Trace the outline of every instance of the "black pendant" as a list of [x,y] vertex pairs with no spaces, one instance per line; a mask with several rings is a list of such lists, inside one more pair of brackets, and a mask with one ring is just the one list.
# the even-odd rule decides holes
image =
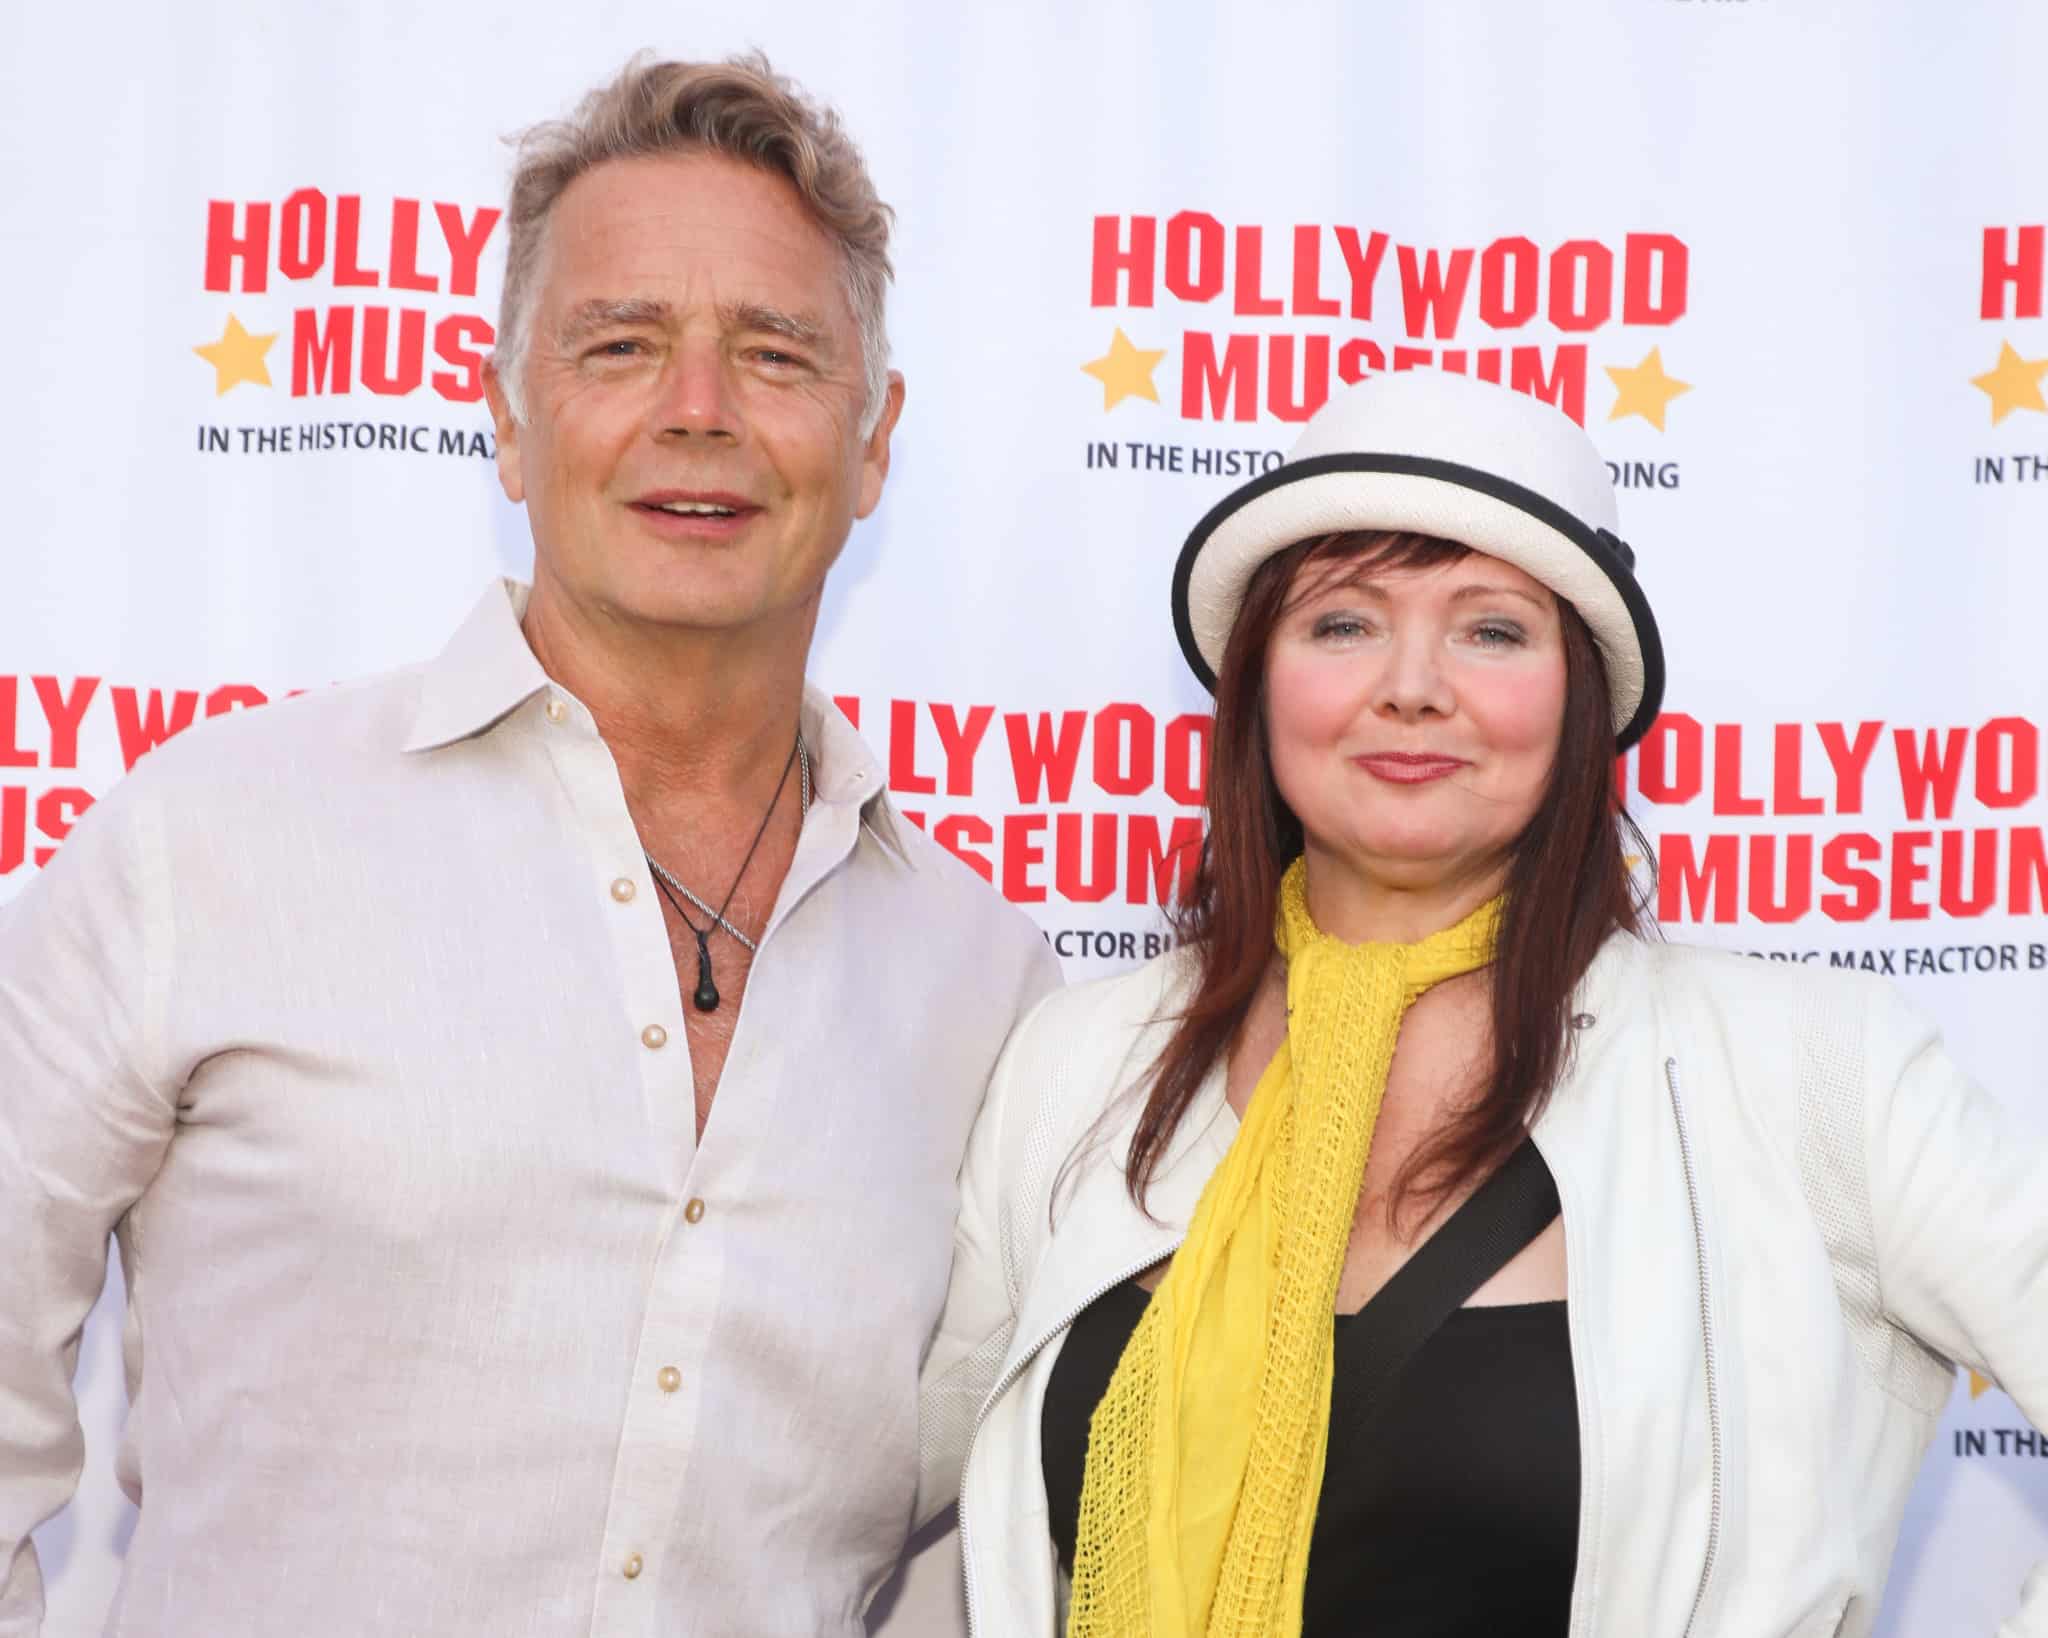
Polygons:
[[720,1002],[720,994],[713,980],[711,961],[708,950],[708,933],[700,932],[696,934],[699,951],[699,967],[698,982],[692,998],[694,1006],[701,1012],[715,1011]]

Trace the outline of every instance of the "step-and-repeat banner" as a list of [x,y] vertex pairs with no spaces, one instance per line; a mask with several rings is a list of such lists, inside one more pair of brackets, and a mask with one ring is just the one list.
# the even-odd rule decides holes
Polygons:
[[[705,57],[752,45],[842,110],[900,218],[891,329],[910,388],[886,499],[835,569],[812,666],[883,757],[900,807],[1040,922],[1074,977],[1126,967],[1158,949],[1209,761],[1207,702],[1179,661],[1166,614],[1169,567],[1186,528],[1227,488],[1274,463],[1330,390],[1384,370],[1460,370],[1545,398],[1584,423],[1607,457],[1672,660],[1666,714],[1621,772],[1654,847],[1670,936],[1886,974],[1944,1022],[1960,1057],[2030,1125],[2048,1122],[2048,837],[2041,734],[2048,719],[2047,9],[2029,0],[1839,6],[1820,0],[1580,0],[1575,4],[958,5],[754,0],[743,6],[256,7],[196,0],[178,7],[37,6],[14,21],[0,114],[8,171],[0,235],[9,389],[0,399],[9,523],[0,591],[0,901],[21,890],[126,768],[191,722],[433,653],[488,577],[530,564],[525,519],[499,497],[479,369],[493,342],[510,132],[560,111],[637,49]],[[1881,1632],[1988,1635],[2048,1539],[2048,1450],[1994,1384],[1963,1374],[1911,1505]],[[40,1533],[56,1638],[97,1632],[130,1521],[111,1470],[122,1415],[118,1275],[86,1332],[77,1373],[90,1457],[78,1503]],[[951,1630],[945,1542],[893,1594],[892,1634]]]

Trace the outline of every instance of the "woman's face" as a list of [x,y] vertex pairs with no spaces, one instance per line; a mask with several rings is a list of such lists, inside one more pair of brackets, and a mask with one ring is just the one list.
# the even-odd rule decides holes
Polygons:
[[1447,564],[1421,569],[1309,564],[1300,573],[1270,641],[1266,670],[1266,721],[1273,773],[1280,793],[1304,826],[1311,880],[1328,880],[1331,866],[1362,885],[1417,893],[1494,891],[1510,847],[1539,806],[1558,747],[1567,688],[1560,606],[1550,590],[1515,567],[1475,552]]

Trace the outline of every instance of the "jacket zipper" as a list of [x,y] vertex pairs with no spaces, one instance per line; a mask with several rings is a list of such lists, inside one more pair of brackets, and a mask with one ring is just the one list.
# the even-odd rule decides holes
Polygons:
[[1665,1060],[1665,1073],[1675,1119],[1695,1237],[1711,1450],[1711,1506],[1708,1540],[1698,1588],[1685,1629],[1686,1638],[1695,1633],[1718,1554],[1723,1508],[1723,1446],[1706,1237],[1693,1153],[1680,1087],[1676,1057]]
[[969,1638],[977,1632],[975,1572],[967,1519],[965,1475],[969,1470],[980,1433],[996,1403],[1050,1341],[1074,1322],[1084,1310],[1105,1294],[1178,1250],[1181,1240],[1171,1246],[1153,1251],[1146,1259],[1105,1282],[1074,1307],[1001,1375],[978,1412],[963,1462],[959,1528],[967,1607]]

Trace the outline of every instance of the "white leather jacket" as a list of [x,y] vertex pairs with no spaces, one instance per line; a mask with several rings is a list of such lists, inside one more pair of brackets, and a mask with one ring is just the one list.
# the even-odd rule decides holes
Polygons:
[[[2037,1427],[2048,1425],[2048,1153],[2018,1138],[1918,1016],[1880,979],[1786,967],[1615,935],[1580,985],[1570,1067],[1533,1132],[1562,1200],[1582,1477],[1570,1638],[1806,1638],[1871,1631],[1908,1492],[1961,1361],[2001,1383]],[[1186,958],[1170,954],[1130,974],[1054,993],[1020,1024],[1003,1054],[966,1164],[949,1308],[926,1365],[923,1514],[942,1508],[958,1479],[970,1625],[977,1638],[1056,1634],[1066,1594],[1047,1529],[1038,1422],[1046,1384],[1069,1322],[1098,1295],[1171,1252],[1235,1128],[1219,1065],[1206,1080],[1155,1176],[1148,1219],[1130,1203],[1121,1170],[1145,1074],[1166,1035],[1160,1019],[1187,978]],[[2037,1567],[1996,1638],[2048,1638],[2048,1563]]]

